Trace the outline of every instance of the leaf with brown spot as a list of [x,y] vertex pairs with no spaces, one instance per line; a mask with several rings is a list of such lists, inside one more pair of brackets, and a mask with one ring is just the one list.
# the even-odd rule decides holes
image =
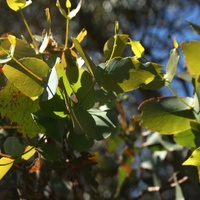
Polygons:
[[25,135],[31,136],[35,136],[37,134],[41,132],[41,130],[36,123],[31,114],[31,113],[36,112],[39,108],[38,101],[33,101],[28,97],[24,95],[13,85],[9,82],[8,83],[5,88],[0,91],[0,113],[2,117],[6,117],[7,118],[13,122],[18,124],[18,131]]

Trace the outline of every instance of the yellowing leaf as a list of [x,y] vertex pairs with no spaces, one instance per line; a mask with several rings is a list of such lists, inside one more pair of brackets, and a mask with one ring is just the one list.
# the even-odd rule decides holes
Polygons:
[[144,48],[139,41],[130,40],[130,43],[132,51],[135,55],[137,58],[141,58],[143,56],[145,49]]
[[6,0],[6,1],[8,5],[12,10],[17,11],[20,9],[22,9],[30,5],[32,2],[31,0],[25,1],[27,0]]
[[191,165],[200,167],[200,158],[199,160],[200,156],[200,147],[198,148],[197,149],[193,151],[192,155],[182,164],[184,165]]
[[14,159],[3,157],[0,159],[0,181],[2,179],[12,166],[14,162]]
[[25,149],[24,153],[21,157],[21,159],[26,160],[27,160],[32,157],[35,153],[36,151],[35,147],[31,146],[27,146]]
[[[76,38],[77,39],[79,43],[84,39],[87,34],[87,30],[85,28],[81,30],[81,31]],[[74,47],[74,44],[73,45]]]

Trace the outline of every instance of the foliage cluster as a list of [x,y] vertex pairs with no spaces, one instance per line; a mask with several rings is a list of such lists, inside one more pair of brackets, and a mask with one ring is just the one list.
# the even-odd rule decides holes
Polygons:
[[[199,156],[200,139],[199,135],[200,125],[200,100],[198,54],[200,47],[200,41],[182,42],[181,49],[185,57],[188,73],[179,74],[180,77],[194,86],[194,97],[179,97],[170,84],[175,75],[179,57],[179,46],[175,39],[165,71],[162,66],[156,63],[147,61],[145,57],[145,50],[139,41],[132,40],[128,35],[119,33],[119,23],[115,23],[115,34],[105,43],[103,51],[105,59],[102,63],[96,65],[80,44],[87,34],[85,29],[81,30],[77,37],[71,38],[73,44],[69,47],[69,28],[70,20],[75,17],[81,7],[82,1],[80,1],[75,9],[71,9],[71,0],[66,0],[66,4],[63,8],[58,0],[56,4],[66,23],[65,44],[59,44],[54,40],[51,30],[51,18],[49,9],[45,9],[46,19],[46,28],[42,36],[33,35],[23,13],[23,9],[31,4],[31,0],[7,0],[7,4],[11,9],[20,13],[32,41],[30,43],[24,37],[18,38],[11,34],[5,34],[0,38],[1,88],[0,94],[1,120],[3,130],[7,128],[13,129],[12,135],[7,135],[1,147],[0,170],[0,180],[5,176],[13,166],[24,171],[24,166],[30,175],[41,172],[41,176],[49,176],[54,187],[58,181],[63,183],[62,187],[72,190],[77,199],[82,199],[78,186],[81,181],[90,187],[84,189],[93,199],[97,198],[102,189],[97,186],[102,180],[95,180],[91,172],[92,166],[98,163],[102,166],[96,169],[96,175],[103,169],[111,169],[110,174],[117,174],[116,189],[113,198],[119,197],[121,189],[125,184],[127,179],[134,172],[133,167],[137,164],[136,155],[141,153],[141,145],[135,145],[133,132],[138,132],[137,122],[143,128],[154,131],[145,136],[146,140],[142,147],[151,146],[157,154],[153,154],[152,161],[143,163],[143,169],[153,170],[157,158],[163,160],[166,156],[166,151],[182,150],[184,145],[192,150],[192,155],[184,160],[183,165],[192,165],[196,167],[190,170],[195,173],[194,178],[198,178],[197,173],[200,165]],[[139,88],[151,90],[158,90],[163,87],[167,87],[173,92],[174,96],[148,99],[139,106],[140,115],[133,117],[134,124],[128,124],[124,116],[124,112],[121,103],[124,97],[122,94]],[[107,153],[113,154],[120,150],[122,158],[118,162],[114,170],[106,164]],[[176,175],[173,178],[176,190],[176,198],[181,197],[182,192]],[[107,152],[103,148],[101,153],[94,149],[106,141],[108,142]],[[123,56],[124,48],[130,48],[133,55]],[[170,141],[160,134],[174,136]],[[54,193],[47,190],[44,196],[49,197]],[[196,24],[189,23],[198,32],[199,28]],[[42,173],[42,169],[45,164],[47,172]],[[155,177],[153,186],[159,186]],[[91,155],[88,150],[92,148],[95,153]],[[158,143],[160,148],[159,155],[156,150]],[[59,197],[59,187],[54,192]],[[105,193],[108,198],[113,195]],[[40,183],[47,187],[48,183]],[[146,185],[143,191],[147,190]]]

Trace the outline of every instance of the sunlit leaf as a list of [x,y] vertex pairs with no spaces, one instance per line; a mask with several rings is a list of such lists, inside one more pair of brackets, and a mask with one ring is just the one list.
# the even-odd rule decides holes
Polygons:
[[77,102],[78,105],[86,109],[89,109],[94,106],[96,98],[96,94],[94,90],[94,84],[92,78],[92,77],[88,72],[81,68],[75,67],[67,67],[66,73],[71,87],[73,91],[76,96]]
[[200,133],[199,135],[200,129],[200,124],[196,122],[190,122],[190,126],[191,125],[189,129],[183,132],[177,133],[178,134],[174,135],[174,139],[176,142],[177,143],[183,146],[186,146],[195,148],[199,146],[200,146]]
[[200,42],[198,41],[190,41],[189,43],[183,42],[181,45],[184,56],[187,66],[187,68],[190,74],[193,75],[200,74],[200,65],[199,58],[200,46]]
[[200,167],[200,158],[199,160],[200,154],[200,147],[196,149],[195,149],[190,157],[184,162],[183,161],[183,165],[191,165]]
[[9,64],[5,64],[3,70],[3,71],[5,75],[11,83],[13,83],[21,92],[30,97],[36,97],[42,94],[44,90],[44,88],[45,82],[49,73],[49,68],[47,64],[43,61],[39,59],[35,58],[23,58],[18,61],[23,65],[23,67],[16,63]]
[[195,120],[195,118],[193,114],[193,110],[187,105],[188,103],[192,107],[194,99],[190,98],[182,98],[182,99],[185,103],[187,103],[185,104],[175,97],[167,97],[165,98],[161,98],[155,99],[153,98],[149,100],[144,101],[140,106],[139,109],[141,111],[141,115],[136,117],[135,116],[135,120],[140,121],[141,126],[151,130],[159,132],[163,134],[176,134],[187,130],[190,129],[190,122]]
[[143,55],[145,50],[143,46],[141,45],[140,41],[131,40],[131,38],[129,43],[131,46],[132,52],[134,53],[137,58],[141,58]]
[[0,159],[0,180],[1,180],[13,165],[14,163],[14,159],[3,157]]
[[67,114],[67,109],[64,101],[60,96],[60,95],[56,93],[50,100],[46,101],[41,100],[39,103],[40,103],[40,107],[43,112],[49,116],[49,117],[58,119],[61,118],[66,118]]
[[15,157],[20,156],[23,152],[24,147],[23,146],[19,141],[17,137],[13,136],[9,137],[5,140],[3,147],[4,146],[5,153],[13,157]]
[[164,76],[161,71],[162,70],[162,66],[156,63],[148,62],[144,64],[145,68],[146,66],[148,70],[149,71],[156,76],[155,77],[150,83],[149,83],[145,85],[142,85],[141,88],[151,90],[157,90],[165,86],[165,81]]
[[77,39],[73,38],[72,39],[72,40],[76,49],[85,62],[86,65],[91,74],[94,76],[98,84],[100,84],[100,72],[98,71],[96,66],[90,58],[86,52],[80,45]]
[[65,69],[62,63],[58,62],[56,65],[56,70],[58,77],[58,79],[62,80],[60,81],[62,84],[68,96],[70,97],[73,92],[72,87],[71,89],[70,84],[65,72]]
[[166,69],[166,75],[165,73],[164,77],[168,85],[171,82],[174,77],[175,73],[176,75],[176,70],[179,58],[180,57],[179,54],[178,50],[175,48],[171,50],[170,53],[170,57],[167,64]]
[[26,1],[28,0],[6,0],[6,1],[8,5],[12,10],[17,11],[20,9],[22,9],[28,6],[33,2],[30,0]]
[[103,88],[109,91],[113,91],[118,93],[127,92],[138,88],[150,83],[150,82],[154,80],[155,76],[151,71],[151,69],[150,69],[141,63],[133,57],[129,57],[125,58],[116,58],[112,59],[107,67],[104,66],[106,65],[101,65],[102,69],[103,67],[105,68],[103,71],[101,80],[101,84]]
[[9,82],[8,83],[4,89],[0,91],[0,105],[1,109],[0,112],[2,117],[6,117],[12,121],[13,122],[17,123],[18,131],[25,135],[34,136],[39,133],[41,132],[41,130],[36,123],[33,118],[30,112],[34,112],[38,110],[39,106],[37,101],[33,101],[28,97],[24,95],[16,88]]
[[112,58],[117,57],[123,56],[122,55],[122,54],[126,46],[128,39],[128,35],[124,34],[118,34],[112,37],[105,43],[103,51],[104,51],[104,54],[106,58],[106,60],[110,59],[110,58],[112,54]]
[[[82,0],[80,0],[76,8],[70,11],[69,15],[68,13],[68,18],[71,19],[76,16],[80,9],[81,8]],[[68,1],[70,0],[66,0]]]
[[29,160],[35,153],[36,151],[35,147],[31,146],[27,146],[24,151],[23,156],[22,154],[21,159],[25,160]]
[[51,72],[49,76],[47,84],[45,88],[45,90],[43,94],[42,100],[44,101],[49,100],[55,95],[58,85],[58,76],[56,70],[56,65],[59,60],[56,60],[56,62],[54,66],[51,70]]
[[[79,34],[78,34],[76,38],[79,43],[84,39],[87,34],[87,31],[84,27]],[[75,47],[74,46],[74,44],[73,44],[71,48]]]

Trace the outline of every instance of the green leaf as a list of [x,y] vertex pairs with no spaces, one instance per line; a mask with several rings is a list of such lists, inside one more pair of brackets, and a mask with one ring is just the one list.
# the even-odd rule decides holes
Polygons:
[[131,47],[132,51],[138,59],[142,57],[144,53],[145,49],[144,48],[141,44],[140,41],[131,40],[131,38],[129,43]]
[[62,63],[58,62],[56,65],[56,70],[58,77],[58,79],[61,79],[60,83],[61,87],[61,89],[64,89],[65,90],[67,95],[70,97],[73,92],[72,88],[71,87],[68,79],[65,72],[65,69]]
[[6,158],[7,157],[2,157],[0,160],[0,180],[1,180],[13,165],[14,163],[14,159]]
[[199,35],[200,35],[200,26],[191,22],[187,21],[194,31]]
[[199,56],[200,46],[200,42],[198,41],[190,41],[189,43],[183,42],[181,46],[182,48],[182,49],[185,59],[187,66],[187,68],[190,74],[193,75],[200,74],[200,69]]
[[97,68],[96,66],[85,51],[80,45],[77,39],[76,38],[72,38],[72,40],[76,49],[85,62],[86,65],[89,71],[92,75],[93,76],[94,76],[98,84],[100,84],[100,73]]
[[197,75],[196,77],[192,79],[192,81],[194,88],[194,105],[193,112],[197,122],[200,122],[200,89],[199,78]]
[[66,124],[69,120],[67,116],[64,118],[54,118],[50,117],[43,112],[41,110],[35,113],[34,114],[34,118],[39,125],[42,130],[43,133],[49,137],[58,141],[58,142],[62,142],[63,140],[64,135],[66,134],[65,132],[66,128]]
[[56,63],[58,62],[57,60],[54,66],[51,70],[48,80],[45,90],[43,94],[42,100],[44,101],[49,100],[55,95],[58,85],[58,76],[56,70]]
[[141,121],[140,124],[141,126],[151,130],[159,132],[163,134],[176,134],[187,130],[190,129],[190,122],[195,120],[195,118],[193,114],[193,110],[185,104],[189,104],[192,108],[193,102],[194,100],[191,98],[182,98],[182,100],[186,103],[184,103],[175,97],[167,97],[165,98],[159,98],[155,99],[153,98],[149,100],[144,101],[140,106],[139,109],[142,112],[140,116],[135,117],[136,122],[137,121]]
[[155,63],[149,62],[148,62],[144,64],[151,73],[155,75],[155,77],[149,84],[143,85],[142,84],[141,88],[151,90],[157,90],[165,86],[165,81],[163,77],[163,74],[161,73],[162,67],[161,65]]
[[89,112],[81,108],[78,109],[74,108],[72,112],[72,114],[74,125],[74,132],[78,134],[85,134],[89,136],[89,137],[93,137],[95,134],[95,125],[96,127],[95,121]]
[[166,75],[165,73],[164,77],[168,85],[173,79],[175,74],[176,74],[176,70],[179,58],[180,57],[179,54],[178,50],[175,48],[171,50],[170,53],[170,57],[167,64],[166,69]]
[[146,67],[136,59],[133,57],[128,57],[126,58],[116,58],[112,59],[107,67],[106,68],[104,64],[104,68],[101,79],[101,84],[103,88],[109,91],[113,91],[118,93],[127,92],[138,88],[150,83],[155,77],[155,75]]
[[118,122],[117,113],[113,110],[105,110],[105,111],[94,109],[90,109],[89,112],[92,116],[94,119],[96,124],[95,131],[93,134],[93,138],[94,138],[97,140],[102,140],[108,138],[111,134],[115,134],[117,132],[117,128]]
[[31,0],[25,1],[27,0],[6,0],[6,1],[8,5],[12,10],[17,11],[20,9],[22,9],[30,5],[32,2]]
[[33,48],[26,42],[22,40],[15,37],[15,36],[10,35],[7,37],[2,39],[0,45],[0,63],[5,63],[11,60],[13,56],[15,59],[19,59],[25,57],[37,57],[37,56]]
[[39,101],[40,107],[40,108],[47,116],[57,119],[62,118],[66,118],[68,113],[64,100],[57,94],[55,94],[50,100],[46,101],[41,100]]
[[83,134],[77,134],[73,132],[70,132],[69,136],[68,138],[69,142],[76,151],[83,151],[87,150],[93,146],[94,144],[94,140],[93,138],[89,138],[87,135]]
[[55,161],[60,159],[61,157],[61,150],[55,145],[57,144],[46,143],[44,143],[40,145],[38,149],[37,147],[37,150],[42,156],[45,160],[53,160]]
[[76,96],[78,106],[80,106],[86,109],[89,109],[94,106],[94,105],[96,101],[96,94],[94,89],[94,85],[92,77],[88,72],[81,68],[75,67],[68,67],[66,71],[67,77],[69,81],[71,87]]
[[186,146],[195,148],[199,146],[200,146],[200,133],[199,135],[200,129],[200,124],[196,122],[190,122],[190,128],[187,130],[183,132],[177,133],[174,137],[175,142],[183,146]]
[[17,64],[18,63],[6,64],[4,66],[3,71],[5,75],[11,83],[12,83],[23,93],[28,96],[32,98],[40,96],[43,92],[46,79],[49,73],[49,68],[47,64],[43,61],[39,59],[35,58],[23,58],[18,61],[22,64],[21,65]]
[[19,141],[17,137],[13,136],[9,137],[5,140],[4,145],[4,147],[5,153],[13,157],[15,157],[20,156],[23,152],[24,147],[23,146]]
[[25,135],[31,136],[35,136],[37,134],[41,132],[41,130],[36,123],[33,118],[31,113],[36,112],[39,108],[38,101],[33,101],[28,97],[24,95],[9,82],[8,82],[5,88],[4,89],[0,91],[0,108],[1,108],[0,112],[2,117],[6,117],[10,119],[12,122],[16,122],[18,126],[18,131]]
[[105,44],[103,50],[104,54],[106,58],[106,60],[110,59],[110,58],[112,54],[112,58],[116,57],[120,57],[122,54],[126,46],[128,39],[128,35],[124,34],[118,34],[114,36],[109,39]]
[[199,148],[195,149],[190,157],[184,162],[183,163],[182,165],[191,165],[195,166],[200,167],[200,158],[199,160],[200,154],[200,146]]

